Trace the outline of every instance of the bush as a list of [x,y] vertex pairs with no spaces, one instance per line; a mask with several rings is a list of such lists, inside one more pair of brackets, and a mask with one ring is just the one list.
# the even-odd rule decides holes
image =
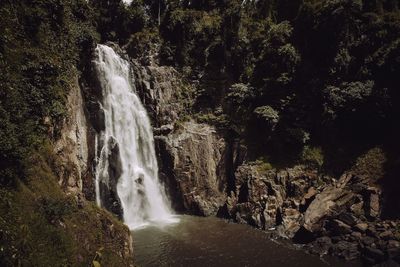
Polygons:
[[254,114],[260,119],[261,119],[267,123],[273,130],[279,121],[279,113],[274,109],[270,106],[260,106],[262,107],[258,107],[254,110]]
[[320,169],[323,166],[324,162],[324,157],[322,149],[319,147],[315,147],[305,146],[301,155],[300,161],[305,164],[311,167]]
[[273,167],[271,163],[269,161],[268,157],[261,157],[254,161],[248,163],[251,165],[256,166],[256,168],[259,173],[259,174],[264,175],[269,171],[273,169]]
[[365,104],[370,96],[371,96],[374,85],[373,81],[368,80],[364,82],[346,82],[342,83],[339,87],[331,86],[326,87],[323,92],[325,97],[326,102],[324,106],[327,114],[333,118],[336,118],[340,113],[345,112],[356,112],[360,105]]

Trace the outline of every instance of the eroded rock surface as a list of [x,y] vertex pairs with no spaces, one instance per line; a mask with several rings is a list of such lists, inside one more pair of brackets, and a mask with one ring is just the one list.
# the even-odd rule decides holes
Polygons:
[[57,172],[59,179],[59,184],[69,192],[77,193],[83,191],[83,180],[88,171],[90,166],[89,159],[88,132],[88,122],[87,122],[84,108],[84,101],[77,80],[72,87],[68,96],[67,103],[68,116],[63,123],[61,133],[61,137],[56,141],[54,150],[60,159],[60,163],[57,167]]
[[[182,128],[165,138],[158,138],[157,141],[162,156],[163,166],[162,171],[169,181],[171,178],[176,187],[175,194],[180,194],[183,208],[196,214],[205,216],[216,215],[220,206],[223,204],[226,198],[225,193],[225,188],[226,182],[224,174],[224,159],[223,155],[225,147],[223,139],[218,136],[214,128],[205,124],[199,124],[191,121],[182,124]],[[165,166],[168,161],[172,166]]]

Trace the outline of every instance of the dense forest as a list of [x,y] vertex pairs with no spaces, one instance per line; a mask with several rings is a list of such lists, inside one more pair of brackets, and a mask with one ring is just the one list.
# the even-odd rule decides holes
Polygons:
[[[156,54],[161,65],[175,67],[196,89],[187,117],[216,126],[226,139],[237,139],[247,147],[249,160],[261,162],[264,169],[281,168],[298,163],[306,164],[322,172],[336,176],[349,169],[373,176],[375,182],[383,187],[385,201],[383,216],[397,218],[400,211],[398,175],[400,171],[400,90],[400,1],[396,0],[161,0],[133,0],[129,5],[120,0],[2,0],[0,4],[0,223],[0,265],[16,264],[42,266],[63,258],[66,265],[77,263],[71,258],[79,246],[66,234],[59,234],[52,222],[61,216],[76,224],[77,203],[62,194],[52,170],[58,164],[51,145],[60,135],[62,122],[67,116],[66,99],[75,77],[83,84],[90,71],[91,56],[97,43],[114,42],[119,44],[131,58],[138,59],[145,66],[150,56]],[[59,238],[60,248],[46,247],[49,252],[44,262],[35,244],[42,232],[50,233],[47,238]],[[97,251],[89,251],[82,256],[88,257]],[[29,205],[28,216],[22,207]],[[95,206],[84,212],[94,213]],[[19,222],[18,226],[10,226],[13,222]]]

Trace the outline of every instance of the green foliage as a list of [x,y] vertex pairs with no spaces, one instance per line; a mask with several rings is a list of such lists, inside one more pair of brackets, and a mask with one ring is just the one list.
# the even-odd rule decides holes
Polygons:
[[[124,259],[119,255],[123,248],[123,241],[129,231],[126,227],[109,213],[96,207],[95,203],[86,202],[80,207],[74,197],[68,197],[60,188],[49,164],[55,160],[55,156],[45,149],[39,153],[35,153],[31,158],[24,183],[18,181],[14,189],[0,187],[0,266],[89,266],[96,252],[103,246],[101,262],[104,266],[124,266],[133,260],[128,258]],[[114,235],[110,237],[109,226]]]
[[[1,38],[0,61],[1,74],[0,80],[0,183],[4,185],[14,184],[17,177],[24,177],[24,163],[33,151],[41,147],[48,134],[53,138],[58,136],[61,123],[66,113],[65,104],[72,78],[77,76],[77,69],[73,66],[82,66],[85,59],[79,55],[89,53],[94,41],[97,37],[90,20],[92,13],[87,3],[83,0],[76,1],[40,0],[30,1],[22,0],[5,2],[0,7],[1,24],[0,31]],[[50,134],[50,128],[55,130]]]
[[357,107],[366,102],[371,95],[373,91],[374,82],[369,80],[365,82],[351,82],[349,83],[345,82],[340,85],[340,87],[330,86],[324,89],[324,93],[326,101],[325,106],[325,112],[329,114],[330,116],[335,117],[338,113],[346,111],[349,112],[357,112]]
[[319,147],[305,146],[302,153],[300,158],[301,162],[311,167],[320,169],[323,165],[324,161],[324,157],[323,153],[322,148]]
[[370,149],[358,157],[355,162],[351,169],[352,172],[357,175],[368,178],[372,181],[376,182],[383,178],[385,174],[385,164],[387,164],[388,158],[385,152],[379,147],[375,147]]
[[114,41],[124,44],[129,38],[131,34],[142,31],[147,22],[144,5],[142,0],[133,0],[129,6],[125,5],[122,0],[116,0],[112,1],[106,0],[91,0],[91,3],[95,11],[95,15],[94,19],[97,25],[97,30],[101,35],[101,42]]
[[148,52],[152,50],[155,43],[159,42],[159,37],[156,31],[152,30],[145,29],[145,30],[135,33],[131,35],[128,42],[126,46],[127,54],[133,58],[139,58],[144,55]]
[[257,107],[254,111],[255,114],[258,118],[263,120],[267,122],[272,128],[278,123],[279,119],[279,113],[274,109],[270,106],[263,106],[261,107]]
[[[217,12],[206,12],[195,10],[187,10],[178,8],[173,10],[168,10],[161,28],[161,35],[164,40],[163,51],[160,53],[169,55],[173,54],[173,61],[179,64],[192,66],[199,63],[204,66],[206,65],[208,56],[207,49],[214,43],[221,30],[221,18]],[[171,59],[167,59],[166,61],[171,61]]]
[[264,175],[269,171],[273,169],[273,166],[269,161],[268,157],[261,157],[256,160],[248,163],[251,165],[256,166],[256,168],[259,174]]
[[230,126],[230,122],[228,117],[227,116],[227,115],[222,113],[222,110],[216,110],[216,112],[214,113],[199,113],[194,115],[194,117],[198,122],[202,123],[206,123],[214,125],[220,128],[225,129],[229,127]]

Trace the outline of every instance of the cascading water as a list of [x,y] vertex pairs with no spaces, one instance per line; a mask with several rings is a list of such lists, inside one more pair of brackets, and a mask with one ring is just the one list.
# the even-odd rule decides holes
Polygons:
[[[120,57],[112,48],[104,45],[98,45],[96,49],[97,58],[94,62],[102,90],[102,106],[105,116],[105,130],[95,139],[102,147],[98,157],[96,171],[96,195],[98,204],[102,205],[102,199],[100,187],[100,183],[109,184],[110,175],[118,175],[116,188],[122,208],[124,222],[132,229],[145,225],[153,221],[171,221],[171,211],[169,202],[158,179],[158,168],[151,125],[145,109],[136,95],[130,82],[130,66],[128,62]],[[113,158],[116,150],[119,154],[117,168]],[[119,148],[112,151],[115,146]]]

